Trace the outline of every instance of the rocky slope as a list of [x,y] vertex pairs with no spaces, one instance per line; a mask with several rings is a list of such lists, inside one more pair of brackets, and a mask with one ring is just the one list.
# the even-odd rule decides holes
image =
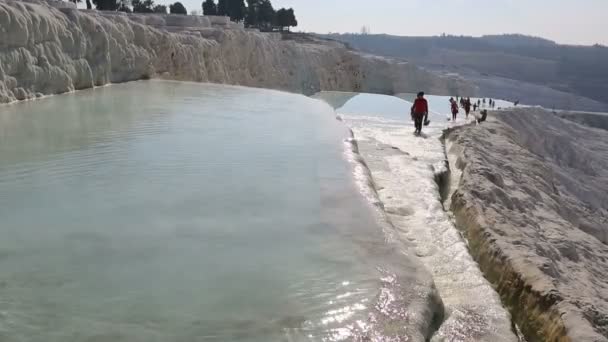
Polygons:
[[551,113],[536,109],[522,109],[498,114],[487,123],[480,126],[467,126],[448,133],[446,144],[452,165],[462,172],[457,189],[452,197],[451,206],[459,226],[468,237],[471,251],[489,280],[495,284],[503,300],[512,310],[514,320],[522,329],[530,341],[608,341],[608,210],[608,136],[606,131],[587,127],[564,120]]
[[556,114],[565,119],[584,125],[608,131],[608,113],[597,113],[575,112],[561,112]]
[[35,0],[23,1],[5,0],[0,3],[0,103],[31,98],[45,94],[54,94],[117,82],[157,77],[170,79],[233,84],[279,89],[310,94],[322,90],[343,90],[387,93],[415,91],[421,88],[433,93],[447,93],[460,88],[469,89],[468,85],[460,79],[439,77],[406,63],[379,57],[366,56],[350,51],[340,44],[313,40],[302,42],[284,39],[278,34],[268,34],[241,29],[236,25],[222,25],[204,17],[161,15],[143,15],[79,10],[72,8],[55,8],[48,3]]

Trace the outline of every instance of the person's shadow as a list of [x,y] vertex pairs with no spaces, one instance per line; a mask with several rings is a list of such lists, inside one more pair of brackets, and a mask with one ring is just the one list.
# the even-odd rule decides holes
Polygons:
[[428,135],[422,132],[420,133],[414,133],[415,136],[420,138],[427,139],[428,137]]

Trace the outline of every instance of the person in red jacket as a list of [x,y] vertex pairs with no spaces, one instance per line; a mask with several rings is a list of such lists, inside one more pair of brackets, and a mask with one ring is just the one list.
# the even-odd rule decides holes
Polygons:
[[424,92],[419,92],[411,108],[411,115],[415,122],[415,134],[421,134],[423,123],[428,121],[428,103],[424,96]]

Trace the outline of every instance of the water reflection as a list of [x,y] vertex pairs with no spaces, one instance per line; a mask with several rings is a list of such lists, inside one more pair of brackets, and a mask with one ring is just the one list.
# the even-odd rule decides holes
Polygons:
[[301,96],[265,90],[183,83],[153,81],[124,84],[3,107],[0,113],[0,301],[1,341],[152,341],[235,340],[248,341],[333,339],[344,335],[350,325],[367,321],[371,306],[380,291],[379,260],[367,248],[384,245],[384,238],[369,205],[361,198],[351,178],[351,167],[344,158],[345,129],[335,120],[331,108],[321,102]]

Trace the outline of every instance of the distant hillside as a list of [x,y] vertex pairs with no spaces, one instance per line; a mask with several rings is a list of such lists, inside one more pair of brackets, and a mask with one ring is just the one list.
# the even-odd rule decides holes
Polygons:
[[608,48],[600,45],[586,46],[559,45],[552,41],[541,38],[518,35],[498,35],[477,37],[453,36],[421,37],[405,37],[385,35],[332,34],[323,36],[345,42],[355,49],[375,54],[406,59],[422,66],[435,70],[483,76],[494,76],[548,87],[563,92],[577,94],[604,103],[608,103]]
[[490,35],[482,36],[481,40],[488,42],[488,43],[496,46],[511,47],[526,47],[549,46],[556,46],[557,44],[553,41],[544,38],[529,36],[518,34],[507,34],[503,35]]

